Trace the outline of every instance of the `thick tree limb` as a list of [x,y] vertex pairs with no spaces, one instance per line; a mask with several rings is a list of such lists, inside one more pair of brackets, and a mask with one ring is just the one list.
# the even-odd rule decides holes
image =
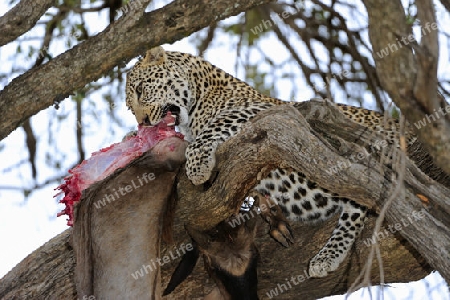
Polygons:
[[[416,48],[416,52],[418,68],[416,83],[417,83],[414,88],[414,95],[418,102],[424,107],[429,108],[428,112],[431,112],[439,108],[439,104],[436,93],[438,81],[437,77],[437,73],[439,54],[438,34],[435,9],[435,6],[432,0],[417,1],[417,13],[423,31],[420,43],[420,49]],[[431,28],[432,24],[436,24],[436,29]]]
[[[72,229],[68,229],[45,244],[31,254],[0,280],[0,298],[6,300],[19,299],[81,299],[76,292],[74,273],[76,267],[74,253],[72,247]],[[267,233],[267,228],[263,223],[257,238],[257,243],[261,256],[259,264],[259,286],[261,299],[267,299],[266,293],[277,287],[277,284],[286,284],[286,278],[297,277],[304,274],[307,269],[309,259],[319,250],[320,245],[325,243],[335,224],[336,218],[321,226],[309,226],[298,224],[293,225],[294,234],[297,238],[297,243],[289,248],[284,248],[272,240]],[[309,299],[314,300],[321,297],[345,292],[364,264],[369,248],[364,243],[371,235],[375,218],[371,217],[361,237],[357,242],[350,258],[343,263],[342,267],[328,277],[321,279],[309,279],[305,277],[304,281],[281,294],[275,299]],[[386,282],[405,282],[414,281],[422,278],[428,274],[430,270],[423,258],[398,235],[391,235],[381,241],[382,255]],[[214,284],[209,280],[202,263],[199,262],[195,268],[193,274],[172,293],[163,299],[196,299],[205,295],[213,288]],[[188,242],[184,227],[180,220],[175,220],[175,244],[162,244],[161,251],[161,257],[173,254],[182,242]],[[162,266],[161,275],[163,289],[167,284],[171,275],[180,260],[176,259]],[[377,265],[374,265],[372,271],[372,284],[377,284],[379,280]],[[150,273],[138,280],[147,282]],[[123,259],[120,253],[116,253],[118,262]],[[128,279],[134,280],[130,275]],[[145,171],[153,171],[146,168]]]
[[50,240],[25,258],[0,280],[0,299],[77,299],[75,285],[74,277],[75,260],[71,242],[72,230],[68,229]]
[[[87,40],[45,64],[29,71],[15,79],[0,93],[0,113],[3,121],[0,125],[0,140],[5,137],[26,119],[56,102],[62,101],[73,91],[82,87],[86,84],[95,80],[117,65],[125,63],[154,46],[166,43],[171,43],[222,19],[235,15],[257,5],[268,2],[270,0],[249,0],[239,1],[233,4],[225,0],[212,1],[202,0],[177,0],[160,9],[145,14],[136,20],[133,16],[128,13],[97,35]],[[140,1],[136,0],[129,3],[132,8],[131,3]]]
[[[197,207],[186,216],[188,222],[199,228],[212,228],[223,214],[238,209],[241,204],[241,200],[255,184],[258,178],[265,176],[270,170],[279,166],[289,167],[302,171],[309,178],[320,183],[324,187],[369,207],[378,208],[392,184],[381,172],[390,174],[391,171],[379,165],[373,153],[367,153],[366,147],[384,139],[384,137],[368,130],[361,125],[351,122],[342,115],[338,109],[323,101],[302,102],[295,105],[306,118],[305,119],[288,105],[263,112],[248,124],[242,133],[226,142],[217,152],[219,174],[214,185],[204,193],[202,187],[186,189],[190,183],[188,179],[181,175],[179,188],[180,201],[197,201],[201,203],[209,203],[202,208]],[[417,178],[407,175],[408,180],[412,181],[415,186],[421,186],[420,192],[429,195],[423,188],[424,184],[433,184],[410,160],[407,165]],[[445,195],[446,189],[438,184],[439,194],[432,195],[441,206],[445,206]],[[366,153],[362,159],[355,161],[354,155],[360,153]],[[353,162],[347,167],[339,168],[340,162]],[[228,203],[229,207],[221,207],[220,203]],[[223,195],[223,198],[215,198],[214,195]],[[230,179],[229,174],[238,174]],[[211,218],[211,211],[217,216]]]
[[[297,242],[289,248],[284,248],[269,237],[267,224],[263,224],[260,219],[256,243],[261,257],[258,266],[258,293],[261,299],[268,299],[267,293],[277,288],[278,284],[283,284],[289,287],[282,293],[278,289],[279,295],[275,299],[298,299],[313,300],[330,295],[345,293],[350,287],[351,283],[355,280],[364,264],[370,249],[365,243],[371,236],[376,217],[371,216],[367,223],[367,227],[353,249],[350,256],[337,271],[324,278],[318,279],[310,279],[305,273],[308,268],[309,261],[319,250],[329,237],[337,221],[336,217],[324,224],[317,226],[310,226],[296,222],[292,227]],[[425,261],[399,234],[391,235],[381,241],[382,256],[384,264],[385,282],[407,282],[422,278],[432,270]],[[205,273],[203,263],[199,262],[195,268],[193,274],[171,294],[163,299],[196,299],[209,293],[214,286],[214,284]],[[162,267],[162,278],[163,286],[167,285],[171,274],[179,261],[174,261]],[[185,238],[184,228],[177,219],[175,227],[176,231],[175,240],[179,243]],[[374,264],[372,268],[372,284],[379,284],[379,274],[378,265]],[[296,285],[291,282],[292,289],[286,284],[286,279],[291,280],[292,276],[296,279],[303,275],[302,282]],[[176,245],[166,246],[169,250],[178,247]]]
[[51,7],[54,2],[53,0],[22,0],[13,7],[13,8],[0,18],[0,32],[3,32],[0,36],[0,47],[12,41],[32,28],[44,13]]
[[[448,105],[443,98],[437,94],[437,30],[430,26],[436,26],[432,5],[431,1],[421,1],[418,5],[419,14],[424,35],[420,45],[407,39],[412,33],[411,26],[407,23],[403,7],[400,1],[382,0],[363,0],[369,15],[369,35],[373,50],[373,57],[375,61],[379,78],[383,87],[411,124],[421,121],[425,121],[425,125],[420,128],[414,127],[415,131],[427,150],[433,157],[437,165],[450,174],[450,158],[448,154],[450,150],[450,118],[445,109]],[[435,112],[439,108],[444,109],[445,115]]]
[[[271,109],[261,113],[238,135],[230,139],[218,149],[217,154],[219,172],[213,185],[205,192],[198,188],[189,188],[190,182],[182,174],[178,188],[179,206],[187,208],[182,216],[187,223],[199,230],[215,226],[218,220],[223,220],[237,212],[242,200],[260,177],[264,177],[270,170],[279,166],[290,167],[303,173],[321,186],[369,207],[379,209],[398,183],[390,180],[392,172],[378,163],[376,156],[369,154],[336,172],[326,172],[340,165],[340,161],[349,159],[357,153],[367,153],[364,147],[376,142],[381,138],[358,124],[349,121],[335,108],[324,102],[312,101],[296,105],[306,118],[306,120],[293,108],[288,105]],[[439,271],[450,282],[450,253],[443,253],[442,249],[450,249],[450,215],[449,202],[450,190],[430,179],[408,159],[407,164],[405,197],[394,202],[387,215],[387,222],[395,223],[407,218],[414,211],[426,210],[426,215],[421,222],[416,222],[404,229],[401,234]],[[429,202],[427,206],[423,205],[417,194],[425,195]]]

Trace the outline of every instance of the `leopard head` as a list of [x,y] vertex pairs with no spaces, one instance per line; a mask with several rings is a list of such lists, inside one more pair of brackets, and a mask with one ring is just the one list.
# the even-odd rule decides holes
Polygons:
[[127,75],[126,90],[126,104],[135,116],[138,123],[145,126],[153,126],[161,122],[169,111],[176,118],[175,124],[180,128],[181,133],[189,136],[188,127],[188,105],[189,101],[192,97],[189,87],[189,83],[186,71],[179,67],[172,59],[168,59],[167,54],[162,47],[158,47],[148,50],[144,58],[137,62]]

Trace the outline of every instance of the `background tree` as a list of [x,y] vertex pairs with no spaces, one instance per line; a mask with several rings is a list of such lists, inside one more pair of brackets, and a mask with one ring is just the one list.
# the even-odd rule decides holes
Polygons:
[[[236,7],[225,1],[183,1],[163,2],[138,0],[123,2],[113,25],[107,26],[112,7],[121,6],[115,1],[23,1],[18,3],[0,19],[0,30],[6,33],[0,38],[2,65],[0,80],[4,87],[0,94],[0,135],[4,140],[0,149],[5,157],[9,156],[13,135],[6,137],[17,127],[15,139],[21,130],[26,152],[13,159],[5,159],[4,176],[22,178],[11,184],[2,184],[1,188],[21,192],[23,199],[30,199],[38,191],[58,184],[69,168],[83,160],[91,152],[118,139],[133,126],[130,113],[124,112],[124,75],[132,63],[128,62],[151,46],[173,42],[200,30],[186,39],[196,46],[198,55],[213,56],[213,49],[228,47],[229,42],[236,51],[234,70],[229,70],[261,91],[286,100],[302,100],[315,96],[379,110],[398,116],[398,107],[412,124],[427,120],[439,109],[448,107],[449,82],[445,67],[438,73],[438,62],[445,66],[445,47],[448,43],[448,14],[450,5],[445,1],[411,1],[403,5],[398,1],[365,1],[356,4],[349,1],[298,1],[274,3],[267,1],[240,1]],[[446,115],[433,120],[433,126],[414,127],[438,165],[449,173],[449,119]],[[413,31],[419,42],[405,40]],[[285,57],[270,52],[274,48],[286,53]],[[99,14],[104,20],[102,25],[95,24]],[[238,13],[237,17],[218,21]],[[63,145],[77,145],[69,149]],[[149,5],[148,13],[142,10]]]

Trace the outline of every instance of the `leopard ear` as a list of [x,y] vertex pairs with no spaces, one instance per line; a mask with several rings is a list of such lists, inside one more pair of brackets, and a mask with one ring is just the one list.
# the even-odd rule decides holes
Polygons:
[[166,53],[164,49],[160,46],[158,46],[147,51],[145,56],[142,62],[142,65],[147,66],[163,64],[166,59]]

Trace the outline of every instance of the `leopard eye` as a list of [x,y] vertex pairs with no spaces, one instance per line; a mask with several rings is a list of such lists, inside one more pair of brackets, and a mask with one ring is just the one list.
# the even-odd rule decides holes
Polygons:
[[141,98],[142,92],[142,83],[141,81],[135,89],[138,99]]

